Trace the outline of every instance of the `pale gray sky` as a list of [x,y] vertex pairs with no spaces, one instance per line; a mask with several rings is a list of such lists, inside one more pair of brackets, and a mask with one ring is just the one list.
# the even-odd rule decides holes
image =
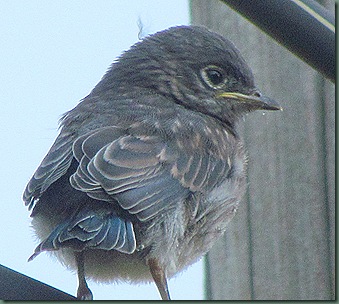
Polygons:
[[[0,184],[2,197],[1,201],[0,226],[3,236],[1,242],[0,263],[6,266],[74,295],[76,291],[77,283],[76,276],[65,269],[47,254],[42,254],[28,264],[27,259],[32,253],[37,243],[29,226],[29,213],[23,204],[21,196],[26,184],[53,142],[57,134],[57,123],[62,113],[74,107],[80,99],[86,96],[99,80],[116,57],[138,40],[138,18],[142,21],[145,34],[156,32],[171,26],[189,23],[188,1],[179,0],[166,1],[162,0],[127,1],[87,0],[36,0],[24,1],[15,0],[1,2],[0,34],[1,40],[0,72],[1,132],[1,167]],[[133,286],[126,284],[99,285],[89,281],[95,299],[160,299],[156,287],[152,285]],[[203,299],[202,262],[199,262],[169,282],[172,299]]]

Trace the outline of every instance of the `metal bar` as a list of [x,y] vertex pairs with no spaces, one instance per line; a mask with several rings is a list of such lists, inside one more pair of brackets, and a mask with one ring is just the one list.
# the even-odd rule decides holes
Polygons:
[[335,19],[334,14],[313,0],[221,0],[253,23],[288,49],[326,77],[333,82],[335,81]]
[[21,300],[54,300],[63,301],[76,300],[76,298],[70,295],[52,287],[22,274],[12,270],[0,264],[0,300],[12,300],[16,301]]

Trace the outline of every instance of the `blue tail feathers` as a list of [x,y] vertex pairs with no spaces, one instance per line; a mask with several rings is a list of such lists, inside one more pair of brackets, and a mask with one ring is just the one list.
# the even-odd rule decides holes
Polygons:
[[83,208],[73,217],[57,226],[46,239],[37,246],[34,253],[29,259],[30,261],[43,251],[50,251],[57,250],[61,248],[72,248],[77,251],[89,249],[116,250],[128,254],[132,254],[136,248],[136,240],[132,221],[120,217],[113,211],[103,207],[93,208],[93,204],[90,208]]

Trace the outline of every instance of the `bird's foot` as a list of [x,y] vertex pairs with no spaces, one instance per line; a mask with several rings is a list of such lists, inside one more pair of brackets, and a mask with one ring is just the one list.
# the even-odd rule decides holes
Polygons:
[[91,291],[88,287],[87,284],[80,284],[77,290],[77,299],[80,300],[93,300],[93,295]]

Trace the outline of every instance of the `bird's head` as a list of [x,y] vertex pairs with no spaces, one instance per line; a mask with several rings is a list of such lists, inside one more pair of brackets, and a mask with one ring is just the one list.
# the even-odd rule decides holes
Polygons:
[[273,100],[262,95],[255,86],[252,72],[233,43],[219,35],[199,26],[181,26],[170,28],[147,37],[133,46],[120,57],[112,66],[98,85],[99,89],[110,88],[128,92],[145,89],[150,90],[154,93],[164,95],[171,102],[175,102],[193,110],[215,117],[225,122],[232,124],[242,115],[253,110],[280,110],[280,106]]

